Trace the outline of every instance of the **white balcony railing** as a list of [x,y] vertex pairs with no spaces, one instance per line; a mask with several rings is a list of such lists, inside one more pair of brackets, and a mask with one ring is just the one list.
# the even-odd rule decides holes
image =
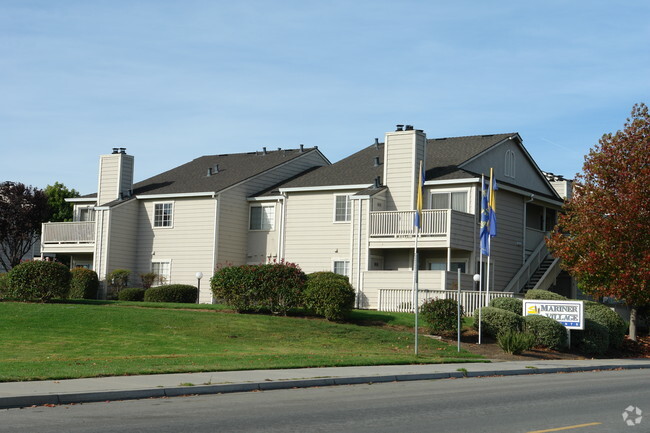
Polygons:
[[42,229],[42,244],[48,244],[74,243],[81,244],[95,243],[95,221],[85,221],[83,222],[66,222],[44,223]]
[[[415,235],[415,231],[414,220],[416,211],[379,211],[370,213],[370,237],[403,237]],[[450,217],[450,210],[423,210],[422,217],[420,235],[427,236],[443,236],[447,234],[448,228],[448,220]]]

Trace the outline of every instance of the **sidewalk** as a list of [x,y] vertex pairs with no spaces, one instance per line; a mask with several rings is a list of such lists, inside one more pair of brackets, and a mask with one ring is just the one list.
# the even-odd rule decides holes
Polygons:
[[49,404],[63,404],[202,394],[210,394],[354,384],[437,379],[502,375],[515,375],[604,370],[650,368],[650,359],[595,359],[591,360],[511,361],[505,362],[445,364],[377,366],[317,368],[215,372],[110,377],[51,381],[17,382],[0,383],[0,409]]

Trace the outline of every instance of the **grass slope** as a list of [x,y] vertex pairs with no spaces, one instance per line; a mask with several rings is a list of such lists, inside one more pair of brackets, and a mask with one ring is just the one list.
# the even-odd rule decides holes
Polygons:
[[477,361],[477,356],[465,352],[457,353],[456,348],[429,338],[420,338],[420,356],[414,357],[412,332],[367,325],[390,322],[398,326],[408,322],[408,316],[393,316],[388,313],[368,312],[355,312],[353,320],[366,325],[338,324],[316,319],[232,314],[218,311],[148,308],[134,308],[132,303],[89,304],[85,303],[35,304],[0,302],[0,337],[2,344],[0,355],[0,381],[11,381],[180,372],[334,366]]

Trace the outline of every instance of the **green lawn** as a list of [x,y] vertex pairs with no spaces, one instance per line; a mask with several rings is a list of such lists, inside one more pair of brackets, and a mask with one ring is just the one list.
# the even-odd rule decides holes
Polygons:
[[[424,337],[420,338],[418,358],[413,355],[413,333],[405,326],[412,326],[413,315],[404,313],[384,313],[372,311],[354,311],[350,324],[337,324],[314,318],[232,314],[222,306],[199,306],[183,304],[155,304],[155,308],[145,307],[151,304],[112,302],[90,302],[39,304],[0,302],[0,381],[10,381],[179,372],[332,366],[453,362],[479,361],[478,357],[465,352],[457,353],[455,347]],[[381,328],[382,324],[395,325]]]

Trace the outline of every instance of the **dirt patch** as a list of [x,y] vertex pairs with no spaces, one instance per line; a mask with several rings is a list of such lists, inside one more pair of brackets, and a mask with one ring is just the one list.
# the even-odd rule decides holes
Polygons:
[[[478,341],[478,332],[473,329],[464,329],[461,335],[461,348],[466,350],[472,353],[481,355],[488,359],[495,361],[513,361],[536,360],[569,360],[590,359],[592,358],[573,352],[557,351],[544,348],[536,348],[526,351],[519,355],[511,355],[506,353],[499,347],[494,339],[483,335],[479,346]],[[620,351],[605,354],[598,358],[650,358],[650,336],[639,336],[636,343],[626,338]],[[457,345],[457,338],[448,335],[442,337],[442,340],[453,345]]]

